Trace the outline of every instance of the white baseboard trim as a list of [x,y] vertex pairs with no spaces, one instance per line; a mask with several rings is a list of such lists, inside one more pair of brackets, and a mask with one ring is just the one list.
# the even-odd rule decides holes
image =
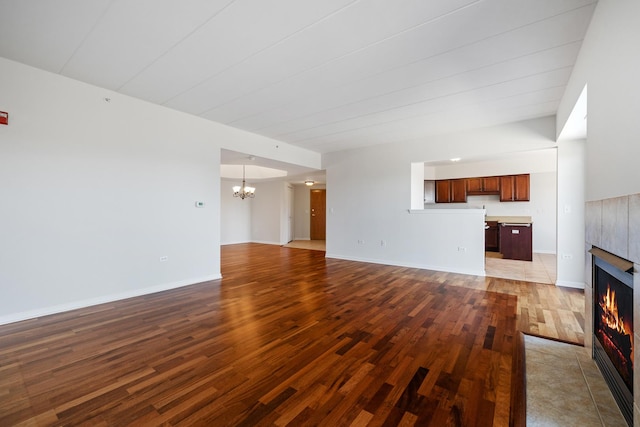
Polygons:
[[3,325],[20,321],[32,319],[73,310],[140,296],[164,291],[208,281],[221,279],[221,274],[217,274],[208,276],[169,283],[108,295],[47,307],[12,314],[0,317],[0,325]]
[[326,253],[325,257],[330,258],[361,262],[403,267],[414,268],[437,271],[478,276],[486,276],[486,273],[484,269],[479,270],[467,269],[458,269],[449,267],[437,266],[428,264],[410,263],[399,262],[393,261],[346,256],[337,254],[333,254]]
[[556,281],[555,285],[561,287],[565,287],[579,289],[585,289],[585,283],[581,282],[563,281]]
[[251,241],[249,240],[244,240],[242,241],[226,242],[219,244],[222,246],[229,245],[242,244],[247,243],[251,243]]
[[534,249],[533,252],[533,253],[550,254],[556,255],[556,251],[554,250],[538,250]]
[[311,240],[310,237],[294,237],[293,241],[294,240]]

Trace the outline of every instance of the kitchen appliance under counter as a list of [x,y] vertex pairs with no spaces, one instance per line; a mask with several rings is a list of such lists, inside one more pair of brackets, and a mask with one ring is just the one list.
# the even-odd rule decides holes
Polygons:
[[512,259],[517,260],[532,261],[532,236],[533,222],[514,223],[508,222],[500,222],[499,225],[500,252],[502,253],[504,259]]

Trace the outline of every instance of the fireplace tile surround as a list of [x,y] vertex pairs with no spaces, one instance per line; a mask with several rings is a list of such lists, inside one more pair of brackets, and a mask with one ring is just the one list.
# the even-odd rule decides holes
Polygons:
[[[594,246],[634,262],[634,342],[640,342],[640,273],[640,218],[640,194],[632,195],[587,202],[585,208],[585,269],[586,284],[585,289],[585,347],[591,350],[593,333],[593,309],[592,256],[587,251]],[[638,391],[634,394],[634,427],[640,427],[640,369],[636,368],[634,372],[634,390]],[[640,352],[634,351],[634,367],[640,367]]]

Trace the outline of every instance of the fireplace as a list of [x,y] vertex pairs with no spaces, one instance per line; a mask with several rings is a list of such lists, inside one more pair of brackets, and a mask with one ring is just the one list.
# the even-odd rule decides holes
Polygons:
[[[594,259],[593,277],[594,291],[593,317],[594,323],[593,356],[611,390],[613,395],[629,425],[633,425],[633,355],[634,351],[633,332],[633,274],[617,267],[618,262],[608,262],[597,256]],[[615,260],[614,256],[607,254],[606,258],[610,261]]]

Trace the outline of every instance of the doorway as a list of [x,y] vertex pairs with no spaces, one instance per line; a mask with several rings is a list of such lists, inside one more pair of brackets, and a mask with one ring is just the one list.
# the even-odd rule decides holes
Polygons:
[[310,240],[326,240],[326,189],[312,189],[310,195]]

